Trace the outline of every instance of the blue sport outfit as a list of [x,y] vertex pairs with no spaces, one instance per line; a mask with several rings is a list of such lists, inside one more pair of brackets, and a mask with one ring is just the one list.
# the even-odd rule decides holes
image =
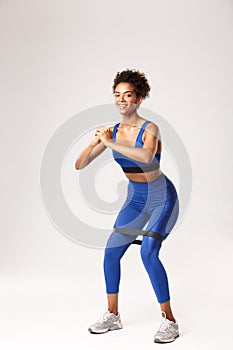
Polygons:
[[[105,249],[104,262],[104,271],[106,286],[106,292],[109,294],[114,294],[119,292],[120,277],[120,260],[126,251],[132,243],[141,243],[141,258],[148,274],[158,302],[162,303],[170,300],[168,281],[165,269],[159,258],[159,252],[163,241],[169,234],[173,228],[177,220],[179,213],[179,202],[176,190],[172,182],[163,172],[156,180],[149,182],[137,182],[129,180],[126,199],[116,219],[113,227],[114,229],[109,238]],[[160,168],[160,154],[156,154],[152,162],[149,164],[137,161],[127,157],[113,150],[112,152],[115,160],[122,168],[124,172],[136,173],[141,172],[146,172]],[[146,119],[139,132],[135,143],[135,147],[143,148],[142,135],[147,125],[150,121]],[[112,140],[116,142],[116,137],[117,129],[120,123],[118,123],[114,126]],[[142,241],[135,240],[139,234],[143,236]]]

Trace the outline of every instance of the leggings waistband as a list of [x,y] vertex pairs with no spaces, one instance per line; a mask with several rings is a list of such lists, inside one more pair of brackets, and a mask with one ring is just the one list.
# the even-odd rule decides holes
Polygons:
[[162,173],[158,178],[152,181],[148,182],[140,182],[129,180],[129,184],[131,184],[135,190],[143,191],[144,190],[148,190],[148,188],[152,188],[156,186],[156,187],[165,184],[168,179],[166,175]]

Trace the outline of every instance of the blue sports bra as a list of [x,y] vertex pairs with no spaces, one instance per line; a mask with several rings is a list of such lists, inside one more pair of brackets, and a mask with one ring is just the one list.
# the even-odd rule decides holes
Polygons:
[[[112,150],[113,157],[116,162],[120,165],[125,173],[140,173],[147,172],[158,169],[160,166],[160,160],[161,154],[157,153],[151,163],[147,164],[147,163],[137,161],[127,157],[120,153],[115,151],[116,150]],[[142,148],[143,146],[142,135],[144,131],[146,126],[146,125],[151,122],[148,120],[146,121],[145,121],[140,130],[137,136],[135,143],[135,147]],[[121,123],[117,123],[114,127],[112,135],[112,140],[116,142],[116,135],[117,129],[120,124]]]

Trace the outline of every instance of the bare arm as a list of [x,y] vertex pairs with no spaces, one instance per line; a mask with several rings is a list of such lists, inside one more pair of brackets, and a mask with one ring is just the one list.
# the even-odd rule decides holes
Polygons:
[[87,166],[90,162],[102,153],[106,148],[106,147],[103,142],[96,144],[90,143],[83,151],[78,158],[75,163],[75,169],[78,170],[82,169]]
[[153,159],[157,151],[158,145],[159,129],[154,123],[150,123],[146,129],[144,135],[144,143],[143,148],[137,148],[133,146],[128,146],[112,141],[107,132],[99,132],[98,134],[106,146],[120,153],[129,158],[139,161],[139,162],[150,163]]
[[[75,169],[78,170],[85,168],[92,161],[102,153],[107,147],[101,139],[97,136],[96,137],[97,134],[95,132],[95,137],[90,143],[82,152],[77,159],[75,163]],[[112,127],[111,127],[109,128],[108,129],[111,136],[112,134]],[[100,130],[106,129],[107,128],[101,127],[95,131]]]

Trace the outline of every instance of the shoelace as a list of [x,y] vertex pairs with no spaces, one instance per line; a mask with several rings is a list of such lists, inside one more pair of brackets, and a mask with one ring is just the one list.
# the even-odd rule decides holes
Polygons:
[[159,331],[164,332],[168,329],[168,324],[166,318],[166,313],[163,311],[162,310],[162,314],[164,314],[165,316],[163,317],[162,315],[162,321],[159,328]]
[[96,322],[100,323],[104,321],[105,323],[108,319],[109,317],[109,313],[107,310],[101,318],[98,318],[100,319]]

